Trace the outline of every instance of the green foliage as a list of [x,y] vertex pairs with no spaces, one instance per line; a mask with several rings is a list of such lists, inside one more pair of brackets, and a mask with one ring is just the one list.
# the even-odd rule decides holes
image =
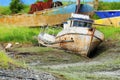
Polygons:
[[119,10],[120,9],[120,5],[119,7],[120,3],[120,2],[106,2],[100,1],[99,4],[98,10]]
[[100,17],[96,14],[94,14],[92,18],[93,19],[100,19]]
[[[49,0],[42,0],[43,2],[47,2]],[[42,1],[40,0],[36,0],[36,2]]]
[[[1,25],[0,26],[0,33],[1,37],[0,35],[0,41],[3,42],[20,42],[27,43],[25,42],[32,43],[36,43],[37,41],[37,39],[35,39],[35,36],[38,36],[39,32],[42,31],[42,27],[41,29],[39,28],[35,28],[21,27],[10,26],[9,24],[9,26]],[[55,28],[51,29],[53,28],[50,28],[46,29],[46,32],[50,34],[56,34],[62,29],[55,29],[57,28],[53,29]]]
[[23,9],[18,13],[28,13],[30,9],[30,6],[28,5],[24,5],[24,9]]
[[23,8],[24,10],[24,4],[19,0],[12,0],[10,4],[10,9],[12,13],[17,13],[21,11]]
[[0,35],[0,41],[3,42],[17,42],[15,41],[20,42],[35,42],[35,39],[34,41],[33,36],[38,35],[39,31],[39,29],[37,30],[38,29],[34,29],[19,27],[20,28],[16,27],[10,27],[12,26],[8,27],[0,27],[0,33],[1,37]]
[[[27,42],[30,43],[28,42],[36,43],[36,39],[35,41],[34,36],[38,36],[39,33],[43,31],[42,27],[41,29],[37,28],[33,28],[21,27],[8,26],[0,25],[0,33],[1,37],[0,35],[0,41],[3,42],[17,42],[15,41],[19,42],[23,42],[23,43]],[[101,26],[103,27],[97,27],[97,29],[104,33],[105,37],[105,38],[109,39],[107,38],[119,39],[120,41],[120,38],[116,36],[120,35],[120,28],[109,27],[105,27]],[[53,35],[57,34],[60,30],[61,32],[61,28],[46,28],[46,31],[44,32],[46,32]]]
[[107,26],[109,27],[105,26],[106,27],[101,26],[103,27],[97,27],[97,29],[104,33],[106,39],[110,38],[113,39],[120,40],[120,38],[117,36],[120,35],[120,28],[119,27],[115,28],[116,27],[111,27]]
[[49,0],[44,0],[42,1],[47,2]]
[[0,14],[5,15],[9,15],[11,12],[9,8],[9,6],[0,6]]
[[[12,13],[9,7],[10,6],[0,6],[0,14],[5,15],[10,15]],[[19,10],[19,13],[28,13],[30,8],[29,5],[24,5],[24,10],[23,8],[20,12]]]
[[12,59],[8,58],[9,57],[4,54],[6,53],[0,52],[0,68],[4,68],[2,67],[7,68],[8,66],[8,62],[12,61],[10,60]]
[[9,57],[8,58],[7,54],[2,51],[0,51],[0,68],[4,69],[2,68],[7,69],[12,69],[10,68],[14,69],[13,68],[22,66],[22,65],[13,60]]
[[[47,71],[52,72],[52,73],[61,75],[67,79],[64,80],[102,80],[100,79],[105,80],[117,80],[120,78],[113,76],[109,76],[97,74],[96,72],[105,71],[112,71],[116,69],[120,70],[119,69],[119,62],[120,64],[119,54],[118,56],[113,58],[112,60],[108,60],[108,59],[103,62],[99,62],[95,61],[91,62],[93,61],[87,62],[85,61],[84,63],[84,61],[80,63],[77,65],[75,64],[71,66],[70,65],[67,67],[68,66],[56,68],[49,67],[49,70],[47,66],[47,68],[41,68],[42,71],[43,69]],[[103,61],[103,58],[102,59]]]

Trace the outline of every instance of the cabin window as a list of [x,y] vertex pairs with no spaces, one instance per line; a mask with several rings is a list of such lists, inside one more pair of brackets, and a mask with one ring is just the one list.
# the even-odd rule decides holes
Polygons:
[[73,26],[78,26],[78,21],[74,21],[73,24]]
[[83,22],[79,22],[78,25],[80,27],[84,27],[85,23]]
[[92,23],[87,23],[87,27],[91,27],[92,25]]
[[91,27],[92,25],[92,23],[85,22],[79,21],[73,21],[73,26],[80,27]]

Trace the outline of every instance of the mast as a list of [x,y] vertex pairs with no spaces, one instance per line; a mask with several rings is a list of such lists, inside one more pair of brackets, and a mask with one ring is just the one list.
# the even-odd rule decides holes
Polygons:
[[76,12],[74,13],[79,13],[80,7],[80,0],[76,0]]
[[98,9],[99,1],[100,0],[94,0],[94,9],[97,10]]

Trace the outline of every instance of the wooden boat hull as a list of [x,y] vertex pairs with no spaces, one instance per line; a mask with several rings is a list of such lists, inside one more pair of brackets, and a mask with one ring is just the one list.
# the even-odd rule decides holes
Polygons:
[[66,29],[61,31],[60,34],[59,32],[55,39],[55,42],[51,44],[44,44],[44,41],[41,41],[41,39],[38,40],[39,43],[45,46],[54,47],[61,48],[65,50],[72,51],[74,53],[79,54],[83,56],[89,56],[91,51],[92,51],[104,40],[104,36],[100,31],[93,29],[91,30],[87,28],[71,27],[73,28],[69,28],[67,31]]
[[100,24],[112,26],[116,27],[120,27],[120,16],[116,17],[114,17],[101,19],[95,20],[95,24]]
[[[90,29],[84,29],[86,30],[80,29],[82,30],[78,29],[76,29],[80,31],[79,32],[78,34],[76,30],[75,32],[77,33],[70,33],[64,34],[64,33],[58,36],[57,35],[56,41],[62,41],[69,40],[73,40],[73,42],[66,42],[60,43],[57,45],[64,49],[68,50],[81,55],[84,56],[89,56],[90,52],[94,50],[104,39],[104,37],[102,33],[97,30],[96,29],[94,33],[93,31],[95,30],[91,31],[88,30]],[[88,32],[86,33],[83,32]]]
[[[20,14],[12,15],[4,16],[0,16],[0,24],[14,25],[21,26],[31,27],[35,27],[38,26],[36,27],[48,25],[51,26],[58,25],[63,23],[66,22],[66,21],[69,17],[70,19],[71,13],[74,13],[76,9],[76,4],[73,4],[71,5],[61,7],[53,8],[41,11],[38,11],[33,14]],[[89,6],[91,5],[84,4],[84,6],[80,8],[82,9],[80,10],[82,14],[84,14],[92,16],[94,14],[94,10],[93,7]]]

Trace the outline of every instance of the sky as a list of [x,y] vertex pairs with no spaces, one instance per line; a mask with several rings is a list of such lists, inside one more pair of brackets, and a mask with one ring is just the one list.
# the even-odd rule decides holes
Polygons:
[[[0,6],[8,6],[11,0],[0,0]],[[31,4],[35,2],[37,0],[21,0],[26,4]],[[77,1],[75,0],[53,0],[56,1]],[[110,1],[108,2],[116,1],[120,2],[120,0],[102,0],[105,1]],[[85,1],[92,1],[94,0],[83,0]],[[82,0],[80,0],[82,1],[84,1]]]

